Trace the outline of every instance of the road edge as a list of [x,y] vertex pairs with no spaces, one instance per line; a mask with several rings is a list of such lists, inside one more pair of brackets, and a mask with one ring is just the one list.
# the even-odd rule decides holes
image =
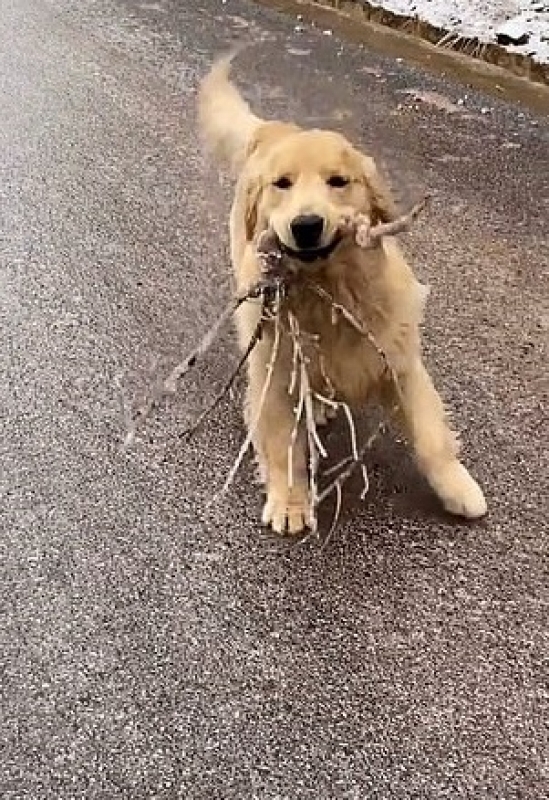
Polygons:
[[[311,4],[332,8],[348,16],[384,25],[420,38],[436,46],[443,38],[451,36],[452,30],[436,26],[415,16],[397,14],[373,4],[366,0],[308,0]],[[475,60],[479,60],[508,70],[515,75],[533,82],[549,86],[549,65],[538,62],[530,56],[519,53],[513,53],[497,43],[481,42],[477,37],[461,37],[462,45],[456,52]]]
[[[419,35],[376,21],[369,17],[362,3],[355,0],[254,0],[254,2],[330,30],[353,42],[366,45],[373,50],[419,64],[433,73],[443,73],[467,85],[484,91],[499,98],[517,102],[540,114],[549,115],[549,85],[518,74],[509,69],[491,62],[452,50],[441,48]],[[437,41],[443,33],[437,28],[440,34]]]

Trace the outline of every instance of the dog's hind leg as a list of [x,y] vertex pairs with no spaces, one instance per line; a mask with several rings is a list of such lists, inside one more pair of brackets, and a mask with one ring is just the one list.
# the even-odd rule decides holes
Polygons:
[[398,376],[399,384],[396,400],[401,412],[400,416],[404,431],[411,443],[418,466],[448,512],[468,518],[477,518],[483,516],[488,509],[481,488],[457,458],[458,448],[457,437],[449,427],[442,401],[419,356],[409,368]]

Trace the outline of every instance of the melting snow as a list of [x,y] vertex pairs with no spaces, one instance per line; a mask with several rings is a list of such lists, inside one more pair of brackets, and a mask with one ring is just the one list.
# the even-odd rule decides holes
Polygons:
[[531,56],[540,63],[549,63],[549,0],[494,0],[490,1],[476,0],[369,0],[374,4],[394,13],[409,16],[416,16],[420,19],[462,37],[477,38],[483,43],[499,43],[505,46],[509,51]]

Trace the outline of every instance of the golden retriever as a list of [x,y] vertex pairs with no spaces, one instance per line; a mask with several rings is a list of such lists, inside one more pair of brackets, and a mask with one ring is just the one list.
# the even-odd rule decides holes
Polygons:
[[[229,78],[231,55],[217,62],[200,87],[199,115],[202,132],[210,149],[230,166],[237,180],[230,220],[231,255],[238,291],[244,291],[261,278],[256,248],[259,235],[268,228],[275,233],[283,251],[309,271],[309,276],[365,323],[397,373],[399,390],[388,378],[377,350],[344,319],[334,322],[329,305],[310,291],[293,300],[293,309],[302,330],[318,334],[324,367],[311,362],[311,379],[317,392],[323,391],[327,377],[340,399],[355,407],[374,397],[387,408],[398,408],[397,417],[414,453],[417,465],[448,511],[472,519],[486,514],[486,503],[480,487],[457,458],[457,438],[448,426],[443,404],[421,359],[420,332],[426,290],[416,279],[394,238],[384,238],[380,247],[365,250],[340,233],[342,219],[359,213],[368,216],[373,223],[395,219],[395,205],[373,159],[356,150],[341,134],[323,130],[305,130],[293,124],[266,121],[254,115]],[[273,345],[272,331],[267,330],[249,357],[245,416],[248,421],[260,412],[253,441],[267,495],[261,519],[276,531],[295,533],[312,524],[305,430],[299,433],[295,446],[289,450],[296,399],[288,390],[293,353],[289,337],[282,339],[264,406],[258,408]],[[246,302],[236,315],[240,346],[245,349],[258,323],[259,305]],[[288,452],[293,452],[292,478],[290,482]]]

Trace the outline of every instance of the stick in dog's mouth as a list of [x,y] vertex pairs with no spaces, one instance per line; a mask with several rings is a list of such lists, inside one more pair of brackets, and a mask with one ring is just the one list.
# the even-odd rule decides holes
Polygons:
[[294,249],[285,244],[271,228],[263,232],[258,239],[257,248],[258,253],[263,260],[269,255],[271,266],[274,258],[279,269],[284,258],[286,272],[293,272],[297,266],[291,267],[287,260],[310,264],[327,260],[342,242],[353,238],[356,245],[362,249],[373,249],[380,246],[384,237],[397,235],[408,231],[417,217],[425,209],[430,197],[426,196],[422,201],[413,206],[409,212],[394,219],[389,222],[372,225],[370,218],[363,214],[343,217],[331,242],[324,247],[312,249]]

